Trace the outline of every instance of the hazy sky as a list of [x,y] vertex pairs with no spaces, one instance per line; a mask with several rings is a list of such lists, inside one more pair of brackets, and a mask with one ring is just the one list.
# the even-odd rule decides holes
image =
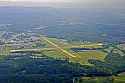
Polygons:
[[[30,1],[30,2],[74,2],[75,1],[76,2],[76,1],[83,1],[83,0],[0,0],[0,1],[11,1],[12,3],[13,1],[15,2],[16,1],[16,2],[23,1],[23,2]],[[84,0],[85,1],[85,0]]]
[[[73,3],[71,4],[78,5],[78,7],[80,3],[81,6],[85,6],[83,5],[88,6],[92,6],[90,5],[99,6],[103,6],[107,7],[105,6],[118,7],[125,7],[124,4],[125,4],[125,0],[0,0],[0,5],[4,3],[1,2],[15,2],[19,4],[14,4],[16,5],[21,4],[22,6],[21,2],[25,3],[28,2],[33,2],[32,5],[34,5],[35,4],[36,6],[40,4],[41,3],[61,3],[61,4],[65,2],[65,3],[69,2],[67,3]],[[35,3],[39,2],[38,4]],[[30,4],[31,6],[31,3],[27,3]],[[18,3],[19,1],[20,3]]]
[[[68,0],[1,0],[0,1],[24,1],[22,2],[26,1],[39,2],[61,2],[59,1],[63,2]],[[69,0],[70,1],[72,0]]]
[[14,1],[18,2],[20,1],[27,2],[25,1],[36,2],[97,2],[95,3],[102,2],[125,2],[125,0],[0,0],[1,1],[9,1],[14,2],[12,1],[16,2]]
[[[1,1],[26,1],[39,2],[67,2],[67,1],[69,2],[76,1],[74,2],[79,1],[92,1],[90,0],[0,0]],[[96,1],[97,1],[98,0],[96,0]]]

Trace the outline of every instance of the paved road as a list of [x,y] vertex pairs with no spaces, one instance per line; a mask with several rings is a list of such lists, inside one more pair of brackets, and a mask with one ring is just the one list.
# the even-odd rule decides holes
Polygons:
[[42,37],[42,39],[51,45],[55,47],[67,55],[67,56],[75,58],[73,57],[77,57],[76,56],[65,50],[60,47],[56,44],[52,42],[45,37]]
[[44,51],[48,51],[56,49],[54,48],[42,48],[38,49],[26,49],[14,50],[10,50],[11,53],[16,52],[20,52],[33,51],[37,51],[35,52]]

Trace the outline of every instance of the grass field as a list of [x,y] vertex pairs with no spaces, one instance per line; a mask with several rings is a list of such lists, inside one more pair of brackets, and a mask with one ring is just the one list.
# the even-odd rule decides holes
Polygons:
[[[69,61],[77,63],[86,64],[88,64],[88,60],[91,59],[95,59],[102,60],[103,61],[106,55],[106,53],[96,50],[94,51],[89,50],[91,51],[78,52],[74,52],[69,49],[72,48],[74,46],[81,48],[84,46],[86,48],[99,48],[103,47],[101,46],[96,43],[91,43],[86,45],[84,44],[85,45],[81,44],[83,45],[79,44],[75,44],[77,43],[73,44],[59,40],[55,38],[47,38],[47,40],[48,40],[55,44],[64,50],[70,53],[75,56],[77,57],[72,58],[70,57],[66,57],[68,56],[64,53],[60,51],[61,50],[57,48],[56,50],[50,51],[45,51],[42,53],[48,56],[48,57],[52,57],[56,59],[67,59],[68,58],[69,60]],[[47,42],[46,42],[47,45],[49,43]],[[49,46],[52,47],[52,45]],[[43,42],[45,43],[45,41]]]
[[51,57],[57,59],[64,59],[65,57],[65,55],[59,51],[57,50],[53,50],[55,51],[44,51],[43,54],[49,57]]
[[79,62],[83,64],[88,64],[88,60],[91,59],[95,59],[103,61],[106,55],[105,53],[98,51],[88,51],[86,52],[79,52],[77,53],[79,57],[80,57]]
[[[75,52],[70,49],[73,47],[73,46],[79,48],[99,48],[103,47],[99,45],[99,47],[97,43],[93,43],[87,44],[86,45],[80,44],[75,42],[75,44],[70,43],[64,40],[54,38],[50,38],[44,37],[45,38],[41,38],[41,44],[45,44],[45,46],[43,47],[38,49],[38,53],[40,50],[41,49],[41,55],[45,54],[43,55],[56,59],[67,59],[72,62],[83,64],[89,64],[88,61],[90,59],[95,59],[103,61],[106,55],[107,54],[103,52],[98,50],[91,50],[80,52]],[[20,51],[22,50],[22,52],[27,51],[26,49],[22,49]],[[37,50],[37,48],[33,48],[35,49],[34,52],[34,54]],[[3,51],[3,52],[6,51],[6,53],[10,51],[7,51],[7,49]],[[51,50],[50,49],[50,48],[55,48]],[[30,49],[27,50],[30,51]],[[4,54],[2,52],[0,53]],[[32,52],[32,49],[31,50]],[[42,50],[43,49],[45,50]]]
[[12,47],[6,46],[2,47],[4,48],[0,48],[0,59],[2,59],[8,55],[9,55],[11,48]]
[[[102,48],[102,46],[100,45],[97,44],[99,43],[88,43],[90,44],[86,43],[88,44],[83,43],[85,44],[82,43],[80,44],[76,42],[74,43],[70,43],[66,41],[61,41],[60,39],[52,38],[47,38],[47,40],[48,40],[55,44],[64,50],[65,50],[75,56],[76,56],[75,58],[67,57],[68,56],[59,49],[55,47],[55,49],[48,51],[47,50],[43,51],[42,50],[42,54],[44,54],[44,55],[52,58],[61,60],[62,59],[67,59],[72,62],[77,63],[79,63],[85,65],[85,64],[88,65],[92,65],[88,63],[88,60],[91,59],[95,59],[103,61],[105,57],[108,54],[104,52],[103,52],[100,50],[92,50],[80,52],[75,52],[70,49],[71,48],[74,46],[78,47],[79,48]],[[112,82],[112,78],[104,77],[97,77],[93,78],[89,77],[89,79],[87,78],[86,80],[84,77],[81,83],[104,83],[102,82],[108,83],[125,83],[125,77],[124,75],[120,76],[122,75],[115,77],[114,76],[113,82]],[[54,48],[54,46],[49,44],[48,42],[41,39],[41,43],[47,44],[46,45],[45,47],[49,49],[50,48]],[[110,49],[107,49],[107,51],[110,51]]]
[[114,83],[125,83],[125,74],[122,75],[116,76],[115,75],[114,80],[115,80]]
[[[56,59],[62,60],[67,59],[71,62],[83,64],[81,65],[92,65],[88,63],[88,60],[91,59],[95,59],[103,61],[105,57],[108,54],[104,52],[103,52],[100,50],[92,50],[77,52],[72,51],[71,49],[72,47],[83,48],[102,48],[102,45],[101,45],[97,43],[86,43],[88,44],[76,42],[71,43],[64,40],[53,38],[45,38],[48,40],[46,41],[42,39],[41,38],[41,43],[46,45],[44,46],[46,47],[40,48],[37,50],[41,52],[41,54],[38,54],[38,56],[43,55]],[[81,82],[78,83],[124,83],[125,83],[125,75],[121,75],[117,76],[114,76],[113,78],[113,82],[112,81],[112,77],[97,77],[91,78],[93,77],[87,77],[87,78],[85,77],[81,78]],[[0,50],[0,59],[2,59],[3,55],[8,55],[10,52],[11,48],[7,46],[5,46],[4,49]],[[68,56],[71,54],[77,57],[74,57]],[[55,49],[50,50],[48,49],[53,48]],[[110,48],[106,50],[107,51],[111,50],[110,49]],[[25,51],[23,50],[27,51],[28,50],[22,49],[21,50]],[[31,50],[29,49],[28,49],[29,51]],[[50,40],[50,44],[49,42]],[[45,50],[42,50],[43,49]],[[37,57],[37,54],[36,55]]]
[[[87,64],[88,64],[88,59],[95,59],[103,61],[106,55],[105,53],[98,51],[91,51],[87,52],[83,52],[75,53],[71,53],[76,56],[78,57],[74,58],[69,58],[69,60],[76,63]],[[54,51],[44,51],[43,54],[49,57],[51,57],[57,59],[65,59],[68,57],[64,56],[66,55],[61,52],[57,50],[52,50]]]
[[103,77],[84,77],[80,78],[79,82],[77,83],[125,83],[125,75],[119,75],[121,76],[117,76]]

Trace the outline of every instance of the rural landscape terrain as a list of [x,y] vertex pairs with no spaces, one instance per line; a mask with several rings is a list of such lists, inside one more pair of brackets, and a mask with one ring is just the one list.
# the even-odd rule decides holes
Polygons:
[[15,7],[1,6],[0,9],[0,83],[125,83],[125,12],[123,8],[113,8],[109,9],[105,8],[63,8],[41,7]]

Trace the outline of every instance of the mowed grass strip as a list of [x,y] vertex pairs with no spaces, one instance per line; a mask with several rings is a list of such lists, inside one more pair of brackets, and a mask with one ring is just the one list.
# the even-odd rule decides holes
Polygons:
[[125,74],[123,75],[115,76],[114,79],[115,80],[114,83],[125,83]]
[[55,59],[65,59],[65,57],[64,53],[63,53],[58,50],[54,50],[52,51],[44,51],[43,54],[49,57],[51,57]]
[[78,59],[74,61],[77,61],[82,64],[89,64],[88,61],[90,59],[95,59],[103,61],[106,55],[106,53],[99,51],[88,51],[84,52],[80,52],[74,53],[75,56],[75,54],[80,58],[75,58]]

